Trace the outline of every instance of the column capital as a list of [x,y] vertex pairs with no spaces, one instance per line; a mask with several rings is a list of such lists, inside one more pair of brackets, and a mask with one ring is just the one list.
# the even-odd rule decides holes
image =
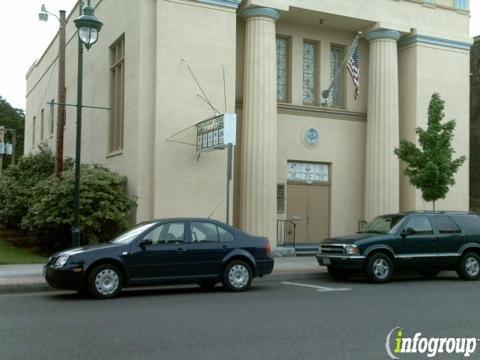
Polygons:
[[389,39],[397,41],[400,39],[401,35],[399,31],[387,29],[376,29],[365,34],[365,39],[369,42],[379,39]]
[[261,7],[251,7],[241,10],[240,15],[245,19],[247,19],[253,17],[266,17],[270,18],[275,21],[280,17],[280,12],[276,10],[271,8]]

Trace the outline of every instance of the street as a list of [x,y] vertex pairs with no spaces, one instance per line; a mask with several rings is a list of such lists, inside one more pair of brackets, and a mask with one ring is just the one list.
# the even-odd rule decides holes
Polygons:
[[[257,280],[250,291],[242,293],[227,293],[219,286],[212,291],[206,291],[194,286],[132,290],[125,291],[120,298],[106,301],[91,300],[70,292],[50,292],[0,295],[0,360],[35,359],[100,359],[373,359],[387,359],[385,344],[386,335],[394,328],[400,325],[409,336],[420,331],[425,337],[480,337],[479,283],[461,281],[453,274],[448,273],[434,280],[425,280],[418,278],[402,278],[385,285],[371,285],[360,279],[342,283],[327,280],[279,281]],[[403,358],[428,358],[424,355],[415,357],[407,354]],[[479,358],[478,349],[471,358]]]

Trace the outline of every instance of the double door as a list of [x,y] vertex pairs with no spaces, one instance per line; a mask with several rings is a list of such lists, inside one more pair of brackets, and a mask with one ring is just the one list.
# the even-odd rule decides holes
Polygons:
[[308,243],[317,244],[322,242],[325,238],[329,237],[330,227],[330,184],[288,184],[287,191],[287,218],[296,224],[295,239],[296,243]]

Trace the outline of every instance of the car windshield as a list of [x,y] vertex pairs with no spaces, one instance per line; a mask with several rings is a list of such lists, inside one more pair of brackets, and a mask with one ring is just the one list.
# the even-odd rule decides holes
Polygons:
[[146,223],[141,223],[137,225],[131,229],[118,236],[118,237],[111,241],[111,243],[121,244],[125,244],[129,243],[134,239],[140,234],[145,231],[151,227],[155,225],[155,223],[153,222],[150,222]]
[[361,232],[362,233],[371,233],[386,234],[396,232],[397,225],[401,222],[400,221],[406,216],[402,215],[390,215],[386,216],[379,216],[369,223],[365,225]]

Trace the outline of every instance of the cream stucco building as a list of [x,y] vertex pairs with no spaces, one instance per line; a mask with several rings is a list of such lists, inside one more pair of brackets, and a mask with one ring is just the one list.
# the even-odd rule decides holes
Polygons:
[[[237,144],[235,148],[231,209],[234,225],[252,233],[267,236],[276,245],[278,219],[296,222],[296,243],[317,243],[326,237],[356,232],[358,220],[369,220],[382,213],[430,208],[402,174],[401,165],[392,152],[402,138],[415,140],[415,128],[426,124],[427,107],[432,93],[439,92],[446,103],[446,117],[458,119],[454,143],[458,155],[469,155],[469,14],[466,0],[178,0],[146,0],[130,1],[94,0],[95,14],[104,24],[99,40],[84,56],[84,105],[110,107],[111,111],[85,108],[83,112],[82,161],[102,164],[128,177],[128,191],[137,197],[138,206],[134,215],[137,222],[155,217],[196,216],[225,219],[227,152],[219,150],[197,155],[194,144],[196,140],[195,124],[213,115],[190,72],[190,68],[211,102],[221,112],[237,113]],[[27,74],[27,112],[25,152],[33,152],[41,141],[55,149],[56,110],[48,102],[57,99],[58,45],[56,38]],[[77,38],[73,21],[79,10],[74,8],[67,23],[67,103],[76,104]],[[467,162],[456,175],[456,184],[437,208],[469,210],[469,167]],[[359,42],[359,98],[355,99],[355,87],[349,73],[344,67],[335,79],[335,71],[346,56],[358,30],[363,32]],[[74,156],[75,126],[75,108],[68,108],[65,127],[65,156]],[[328,99],[322,99],[322,92],[334,81]]]

